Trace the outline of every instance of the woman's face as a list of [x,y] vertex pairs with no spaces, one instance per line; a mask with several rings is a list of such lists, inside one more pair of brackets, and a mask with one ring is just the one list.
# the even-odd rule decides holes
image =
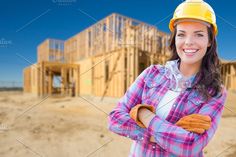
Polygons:
[[182,63],[189,64],[201,64],[202,59],[206,53],[207,49],[210,45],[209,41],[208,36],[207,26],[203,23],[186,21],[184,22],[180,22],[176,27],[177,30],[175,38],[175,42],[176,48],[178,55],[180,58]]

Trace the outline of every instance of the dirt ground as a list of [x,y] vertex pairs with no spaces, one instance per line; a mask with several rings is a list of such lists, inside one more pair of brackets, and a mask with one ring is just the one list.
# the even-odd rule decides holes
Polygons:
[[[32,157],[36,156],[51,157],[85,157],[89,156],[94,157],[123,157],[128,156],[131,140],[114,134],[107,129],[107,118],[108,114],[114,107],[119,99],[105,98],[102,102],[100,97],[85,96],[76,98],[64,97],[50,97],[43,99],[30,94],[25,94],[21,92],[0,92],[0,157]],[[236,92],[229,92],[226,104],[226,107],[218,129],[213,139],[204,150],[205,157],[225,156],[230,157],[236,157],[236,137],[235,133],[236,129]]]

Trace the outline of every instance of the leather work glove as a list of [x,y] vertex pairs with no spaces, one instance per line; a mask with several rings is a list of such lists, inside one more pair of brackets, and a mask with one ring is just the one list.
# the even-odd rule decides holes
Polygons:
[[138,113],[139,109],[144,108],[148,109],[149,110],[154,113],[155,113],[155,108],[153,106],[144,104],[137,104],[136,106],[132,108],[129,114],[130,116],[137,124],[138,125],[143,128],[145,128],[145,127],[142,122],[138,119]]
[[197,133],[200,134],[204,133],[204,131],[209,129],[211,125],[211,120],[210,116],[207,116],[199,114],[190,114],[192,115],[188,115],[183,117],[178,121],[176,123],[177,126],[182,127],[182,128],[191,132]]

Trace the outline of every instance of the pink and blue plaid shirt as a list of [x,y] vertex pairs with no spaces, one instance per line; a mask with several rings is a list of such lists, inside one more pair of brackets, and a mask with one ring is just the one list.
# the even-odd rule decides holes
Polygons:
[[[169,69],[165,66],[157,65],[152,65],[147,68],[141,73],[119,101],[116,107],[109,115],[109,130],[115,133],[129,138],[134,141],[131,148],[130,157],[172,157],[176,156],[187,157],[195,156],[193,157],[203,156],[202,150],[208,143],[213,136],[217,128],[223,109],[226,96],[226,91],[224,87],[221,94],[212,98],[206,102],[203,98],[193,87],[194,79],[188,84],[187,88],[180,93],[172,107],[166,119],[162,119],[156,115],[151,121],[147,129],[139,127],[129,114],[130,110],[137,104],[148,104],[153,106],[156,108],[167,91],[175,86],[176,81],[173,81],[173,76]],[[201,134],[190,132],[175,125],[175,124],[180,118],[193,113],[197,113],[211,116],[212,122],[210,129]],[[150,136],[154,136],[156,143],[150,142]]]

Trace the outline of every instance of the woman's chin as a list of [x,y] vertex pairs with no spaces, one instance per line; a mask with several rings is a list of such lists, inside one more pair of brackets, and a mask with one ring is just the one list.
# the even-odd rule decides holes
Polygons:
[[187,64],[191,65],[192,64],[197,64],[195,63],[200,62],[200,60],[195,58],[181,58],[181,62]]

